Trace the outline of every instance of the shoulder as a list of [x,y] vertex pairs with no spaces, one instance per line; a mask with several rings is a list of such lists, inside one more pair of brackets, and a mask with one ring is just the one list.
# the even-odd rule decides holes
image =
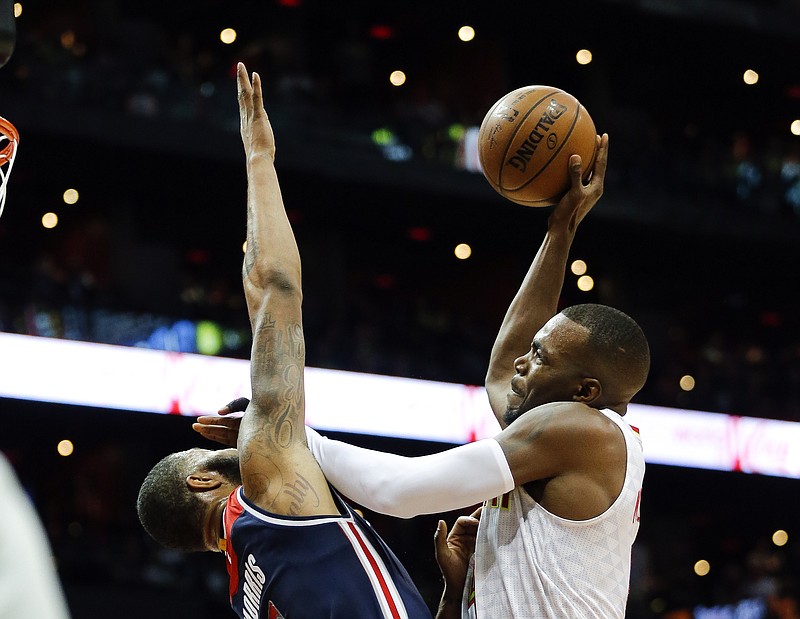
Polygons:
[[497,439],[504,451],[517,483],[552,477],[568,471],[594,466],[599,458],[606,458],[620,447],[624,448],[624,439],[617,425],[598,410],[576,402],[557,402],[536,407],[518,418],[498,435]]
[[609,434],[617,434],[618,430],[615,423],[604,414],[598,410],[581,403],[573,402],[556,402],[539,406],[523,414],[503,431],[513,435],[526,436],[529,440],[542,437],[557,438],[578,435],[588,437],[596,436],[601,438]]

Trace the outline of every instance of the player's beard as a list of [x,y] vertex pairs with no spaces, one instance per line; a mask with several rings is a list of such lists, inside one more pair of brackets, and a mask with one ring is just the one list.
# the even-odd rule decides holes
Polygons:
[[527,411],[521,407],[523,406],[515,407],[508,406],[506,410],[503,415],[503,419],[506,424],[509,425]]

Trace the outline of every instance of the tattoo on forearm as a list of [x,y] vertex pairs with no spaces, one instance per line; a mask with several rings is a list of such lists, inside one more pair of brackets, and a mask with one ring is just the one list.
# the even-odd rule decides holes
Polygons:
[[289,416],[297,410],[290,401],[280,416],[275,420],[273,434],[274,441],[279,448],[288,448],[291,444],[294,432],[293,418]]
[[269,409],[264,411],[272,420],[270,441],[278,448],[286,449],[292,444],[296,425],[304,405],[304,385],[303,368],[305,355],[303,329],[300,323],[287,324],[284,330],[275,330],[276,320],[268,313],[260,317],[257,321],[252,359],[254,384],[260,384],[266,393],[270,393]]
[[295,359],[300,359],[304,358],[305,352],[303,331],[301,324],[296,323],[288,326],[287,330],[288,342],[288,352],[289,356]]
[[248,195],[247,222],[247,229],[248,231],[246,241],[247,246],[245,253],[243,269],[243,277],[247,277],[252,270],[260,253],[260,248],[255,230],[256,226],[254,220],[253,208]]
[[252,354],[252,367],[260,376],[269,377],[275,374],[277,364],[280,359],[283,338],[281,332],[274,332],[276,322],[269,312],[259,319],[255,319],[254,342]]

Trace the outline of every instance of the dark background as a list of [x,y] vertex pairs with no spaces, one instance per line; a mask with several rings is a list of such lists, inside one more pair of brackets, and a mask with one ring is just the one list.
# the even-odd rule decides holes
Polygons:
[[[438,2],[434,3],[212,2],[24,2],[14,56],[0,72],[0,114],[18,126],[22,139],[0,227],[0,331],[171,349],[177,344],[153,334],[184,319],[213,321],[227,337],[219,354],[247,358],[250,339],[239,274],[245,225],[245,183],[233,75],[237,59],[262,74],[278,147],[277,167],[304,262],[305,321],[309,365],[481,385],[492,337],[545,231],[547,210],[520,208],[495,194],[480,174],[464,170],[454,129],[477,126],[494,100],[525,84],[553,84],[579,97],[611,144],[605,195],[578,233],[572,256],[586,260],[596,288],[583,294],[568,273],[561,305],[590,301],[612,304],[637,318],[651,341],[654,367],[638,402],[800,422],[800,337],[797,286],[800,255],[800,140],[788,128],[800,115],[800,2],[620,1],[553,3]],[[228,617],[225,570],[218,556],[181,556],[158,549],[140,529],[133,507],[138,486],[152,464],[168,452],[200,444],[188,419],[0,399],[1,445],[43,518],[74,617],[165,616]],[[690,617],[695,605],[723,605],[763,596],[779,609],[797,599],[797,480],[649,466],[635,555],[628,617]],[[399,521],[368,513],[434,606],[440,589],[431,546],[436,517]],[[431,452],[445,445],[345,435],[358,444],[411,454]],[[376,129],[389,129],[396,141],[384,149],[370,139]],[[454,32],[467,22],[477,30],[474,42],[461,43]],[[57,456],[55,444],[69,437],[77,448],[70,458]],[[472,245],[472,258],[458,262],[451,252],[460,241]],[[709,577],[695,577],[691,566],[703,557],[712,563]],[[404,87],[391,87],[387,75],[400,67],[409,77]],[[778,549],[768,540],[779,527],[789,532],[789,544]],[[221,45],[217,33],[226,26],[238,30],[234,45]],[[68,186],[81,191],[78,204],[65,206],[60,196]],[[59,214],[59,226],[46,231],[39,221],[48,210]],[[581,47],[593,51],[594,62],[580,67],[574,56]],[[745,86],[741,74],[749,67],[760,73],[758,85]],[[677,387],[684,373],[698,380],[691,393]]]

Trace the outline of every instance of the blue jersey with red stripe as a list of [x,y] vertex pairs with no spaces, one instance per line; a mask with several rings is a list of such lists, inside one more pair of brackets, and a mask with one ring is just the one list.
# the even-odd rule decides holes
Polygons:
[[240,487],[229,496],[224,515],[225,551],[230,582],[231,606],[241,619],[430,619],[431,613],[403,566],[370,525],[334,494],[341,513],[337,515],[297,517],[273,514],[260,509],[248,501]]

